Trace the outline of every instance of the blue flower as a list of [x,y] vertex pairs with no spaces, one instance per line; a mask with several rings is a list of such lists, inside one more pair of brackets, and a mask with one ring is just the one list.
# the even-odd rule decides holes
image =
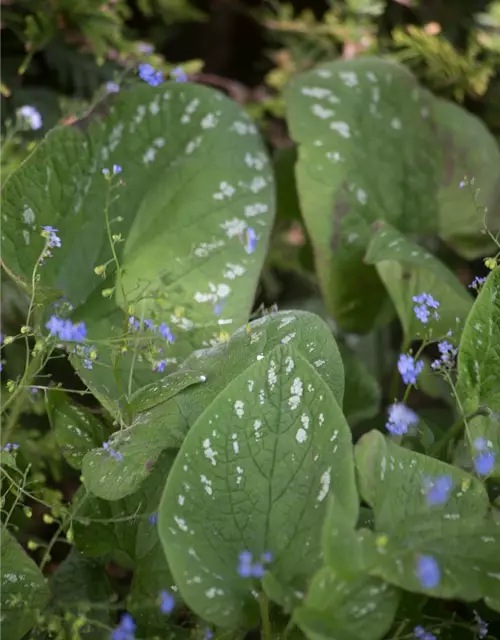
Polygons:
[[437,346],[440,353],[440,358],[432,362],[431,367],[436,370],[442,367],[452,368],[454,359],[458,352],[458,350],[451,344],[448,341],[444,340],[439,342]]
[[133,618],[130,614],[126,613],[121,616],[119,625],[111,632],[110,640],[134,640],[135,634],[136,625]]
[[170,74],[174,79],[177,82],[188,82],[188,77],[186,73],[179,67],[177,67],[170,72]]
[[105,86],[108,93],[118,93],[120,90],[120,85],[114,82],[107,82]]
[[159,332],[169,343],[173,343],[175,341],[175,337],[172,333],[170,329],[165,323],[161,323],[158,329]]
[[414,636],[420,640],[437,640],[436,636],[430,632],[426,631],[425,630],[421,625],[417,625],[414,629]]
[[103,168],[101,171],[104,176],[109,176],[109,172],[110,173],[108,168]]
[[160,609],[161,613],[169,615],[173,610],[175,606],[175,600],[173,596],[167,591],[160,591]]
[[441,577],[441,571],[439,566],[434,557],[426,555],[420,555],[417,560],[417,564],[415,573],[417,578],[424,589],[434,589],[440,583]]
[[152,332],[156,331],[156,328],[152,320],[148,319],[145,319],[144,322],[144,326],[148,329],[154,331]]
[[133,316],[130,316],[128,322],[130,329],[134,331],[138,331],[140,328],[140,321]]
[[488,623],[481,618],[475,609],[473,612],[474,614],[474,618],[479,627],[478,632],[479,639],[481,640],[487,636],[488,634]]
[[486,279],[486,277],[482,277],[476,276],[468,287],[477,291],[485,283]]
[[210,628],[206,627],[204,633],[204,640],[212,640],[214,636],[213,632]]
[[57,248],[61,247],[61,241],[57,234],[59,229],[56,229],[51,226],[42,226],[42,231],[43,229],[42,235],[48,239],[48,247],[51,248],[57,247]]
[[167,364],[166,360],[160,360],[153,365],[153,371],[156,371],[160,373],[163,373],[165,369]]
[[480,475],[489,475],[492,471],[494,467],[496,458],[496,452],[491,451],[492,443],[482,436],[475,439],[473,443],[473,447],[478,453],[473,457],[473,461],[476,472]]
[[[440,303],[433,298],[431,294],[423,293],[412,298],[415,303],[418,303],[414,307],[414,311],[416,316],[423,324],[427,324],[431,313],[431,309],[435,310],[439,308]],[[433,315],[434,319],[438,319],[439,317],[438,313],[434,310]]]
[[50,335],[59,337],[61,340],[77,342],[81,342],[85,339],[87,332],[84,322],[74,324],[69,320],[64,320],[53,314],[45,326],[49,331]]
[[247,551],[244,551],[239,554],[238,561],[238,566],[237,570],[239,575],[244,578],[254,577],[255,578],[263,578],[265,571],[263,564],[272,560],[272,554],[268,552],[262,555],[262,561],[253,563],[253,556],[251,552]]
[[122,172],[123,170],[121,166],[117,164],[113,164],[113,174],[116,175]]
[[111,448],[108,442],[104,442],[103,445],[103,449],[107,452],[108,452],[110,457],[118,461],[122,461],[123,459],[123,455],[115,450]]
[[445,504],[447,501],[454,484],[451,475],[443,475],[435,478],[424,478],[424,488],[425,490],[427,503],[431,506]]
[[418,424],[419,419],[415,412],[414,412],[402,403],[395,403],[389,407],[388,420],[386,423],[386,427],[389,432],[395,435],[402,435],[408,432],[409,427]]
[[158,517],[158,513],[156,511],[148,516],[148,521],[149,521],[151,525],[156,525]]
[[151,86],[157,86],[163,82],[163,75],[161,71],[156,71],[149,63],[139,64],[138,70],[138,74],[140,78],[146,82]]
[[139,42],[138,44],[137,42],[137,50],[142,53],[148,55],[153,53],[154,49],[153,45],[146,43]]
[[33,106],[25,105],[20,108],[18,112],[21,117],[27,121],[31,129],[36,130],[41,129],[43,122],[42,118],[40,114]]
[[18,450],[20,446],[19,444],[11,443],[7,443],[2,449],[2,451],[9,453],[13,451]]
[[401,354],[398,363],[398,369],[405,384],[411,384],[415,385],[417,377],[424,368],[424,364],[423,360],[416,361],[411,355],[405,354]]
[[258,239],[254,229],[250,226],[246,231],[246,241],[245,250],[248,254],[252,254],[255,251]]

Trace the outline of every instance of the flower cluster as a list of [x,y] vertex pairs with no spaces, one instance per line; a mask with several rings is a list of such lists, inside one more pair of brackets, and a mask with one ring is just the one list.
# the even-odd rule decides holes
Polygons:
[[138,70],[138,74],[141,79],[146,82],[151,86],[156,86],[160,85],[163,81],[163,75],[161,71],[156,71],[152,65],[148,63],[144,63],[139,65]]
[[415,412],[414,412],[402,403],[395,403],[389,407],[388,418],[386,425],[387,430],[394,435],[402,435],[407,433],[410,426],[418,425],[419,419]]
[[491,441],[487,440],[483,437],[479,437],[474,440],[473,447],[477,453],[476,454],[473,459],[474,466],[477,473],[484,476],[489,475],[492,471],[495,464],[496,455],[494,451],[491,450],[493,445]]
[[448,369],[453,368],[454,360],[459,350],[452,345],[452,344],[445,340],[444,341],[439,342],[437,346],[440,354],[440,357],[432,362],[431,366],[434,370],[447,368]]
[[13,451],[18,450],[20,446],[19,444],[11,443],[7,443],[3,448],[2,446],[2,451],[9,453]]
[[414,629],[414,634],[417,639],[422,640],[437,640],[436,636],[430,632],[426,631],[425,630],[421,625],[417,625]]
[[452,477],[449,475],[442,475],[435,478],[425,477],[424,480],[424,491],[426,496],[427,504],[430,506],[440,505],[446,503],[450,493],[454,485]]
[[49,331],[51,336],[56,336],[60,339],[66,341],[82,342],[86,338],[87,331],[85,324],[81,322],[74,324],[69,320],[65,320],[60,318],[53,314],[45,326]]
[[433,589],[439,585],[441,578],[441,570],[437,562],[434,557],[426,555],[422,555],[417,558],[417,563],[415,573],[417,578],[424,589]]
[[42,118],[39,112],[32,106],[26,105],[21,107],[18,111],[18,116],[27,122],[27,123],[32,130],[37,130],[41,128],[43,124]]
[[119,624],[111,633],[110,640],[135,640],[135,635],[136,625],[133,618],[129,613],[124,613],[121,618]]
[[186,73],[179,67],[177,67],[170,72],[170,74],[174,79],[177,82],[188,82],[188,77]]
[[265,572],[264,564],[271,562],[273,558],[272,554],[268,552],[263,553],[259,562],[253,562],[253,556],[251,552],[247,551],[244,551],[239,554],[237,571],[240,576],[244,578],[254,577],[255,578],[262,578]]
[[410,384],[415,385],[417,377],[424,368],[424,364],[423,360],[415,360],[414,357],[408,354],[401,354],[398,363],[398,369],[402,377],[403,381],[406,385]]
[[62,243],[58,235],[59,231],[51,226],[41,226],[42,231],[41,234],[47,241],[43,251],[40,257],[40,264],[43,264],[44,259],[47,258],[52,257],[51,249],[56,248],[60,248]]
[[476,276],[473,280],[468,286],[471,289],[478,291],[485,282],[486,281],[486,277],[482,277]]
[[[150,330],[154,332],[158,331],[158,332],[167,342],[172,343],[175,341],[175,337],[168,325],[163,321],[158,327],[154,324],[152,320],[147,319],[143,321],[143,323],[145,328]],[[129,328],[133,331],[139,331],[141,326],[140,320],[134,316],[130,316],[128,322]]]
[[414,310],[416,316],[423,324],[427,324],[432,312],[432,317],[435,319],[439,319],[439,315],[436,310],[440,307],[440,303],[433,298],[429,293],[422,293],[412,298],[415,303]]

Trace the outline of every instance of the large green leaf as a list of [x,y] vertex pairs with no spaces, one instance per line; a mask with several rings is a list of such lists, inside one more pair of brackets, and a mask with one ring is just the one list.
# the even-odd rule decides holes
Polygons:
[[485,405],[493,411],[500,412],[500,268],[496,268],[487,279],[475,301],[463,331],[458,357],[458,364],[457,392],[460,397],[465,411],[471,413],[477,410],[481,405]]
[[[344,389],[344,371],[340,354],[330,329],[317,315],[301,311],[287,311],[264,316],[237,330],[229,341],[195,352],[187,359],[179,372],[158,382],[159,389],[168,384],[165,393],[179,382],[200,382],[203,376],[206,381],[182,389],[174,398],[138,414],[130,427],[117,432],[110,438],[110,445],[123,455],[123,461],[114,460],[104,449],[91,451],[84,459],[83,470],[84,481],[88,489],[104,499],[113,500],[121,498],[136,490],[162,451],[167,448],[179,448],[189,428],[216,397],[229,383],[280,344],[290,344],[319,372],[333,393],[338,403],[342,405]],[[163,392],[158,394],[158,398],[165,398]],[[141,392],[135,398],[144,398]],[[149,391],[145,390],[144,394],[149,397]]]
[[371,373],[363,361],[357,356],[355,352],[346,345],[340,344],[339,346],[344,366],[345,374],[345,390],[342,409],[351,427],[366,419],[373,418],[378,412],[380,408],[381,396],[381,390],[377,380]]
[[[463,325],[474,301],[452,272],[440,261],[429,252],[386,223],[379,222],[374,225],[375,233],[368,247],[365,262],[376,266],[377,270],[389,293],[400,318],[407,341],[426,335],[436,339],[446,336],[450,328],[454,334],[449,340],[456,341],[458,331]],[[414,311],[415,303],[412,298],[424,292],[430,294],[440,303],[437,320],[431,317],[425,326],[416,316]]]
[[376,578],[363,576],[351,581],[342,580],[329,568],[323,567],[314,577],[303,605],[297,608],[294,613],[294,620],[310,640],[378,640],[384,637],[392,625],[399,602],[399,594],[398,590]]
[[223,627],[251,627],[257,616],[252,583],[237,574],[238,554],[247,549],[257,557],[265,551],[273,553],[272,572],[280,583],[287,584],[305,581],[318,566],[320,555],[319,529],[324,517],[327,495],[333,492],[354,520],[357,516],[358,504],[354,478],[350,431],[337,401],[326,382],[290,341],[260,357],[229,384],[224,389],[198,419],[186,437],[169,476],[160,507],[159,532],[173,576],[185,601],[200,616]]
[[[470,260],[486,255],[496,249],[489,236],[483,233],[485,221],[489,230],[495,234],[500,228],[500,150],[497,142],[482,121],[455,103],[436,98],[433,102],[433,118],[436,124],[436,134],[435,147],[442,152],[439,198],[439,234],[457,253]],[[473,183],[469,186],[458,188],[466,175]],[[478,189],[478,198],[473,197]],[[487,207],[486,216],[482,207]]]
[[82,460],[85,454],[97,446],[101,446],[103,442],[107,440],[107,430],[102,422],[86,408],[73,404],[61,391],[49,391],[46,395],[46,405],[56,441],[60,448],[65,459],[73,468],[80,469],[82,465]]
[[[2,262],[15,278],[30,286],[33,268],[45,241],[40,235],[40,225],[50,225],[58,229],[62,244],[38,271],[40,278],[38,286],[56,296],[63,295],[76,309],[78,319],[90,320],[88,338],[93,341],[122,333],[131,303],[135,304],[137,314],[169,324],[177,339],[172,357],[185,356],[194,349],[217,339],[222,327],[237,327],[248,318],[274,215],[274,193],[272,171],[257,129],[243,109],[219,92],[204,86],[173,83],[159,87],[139,86],[116,95],[104,119],[90,118],[90,124],[54,129],[7,182],[3,191]],[[106,305],[105,316],[96,322],[94,304],[103,313],[99,301],[101,288],[113,286],[116,275],[104,213],[109,202],[109,233],[122,237],[115,246],[122,271],[116,285],[116,299],[127,316]],[[98,366],[83,376],[94,391],[117,397],[116,379],[108,389],[102,379],[92,382]],[[124,171],[110,183],[100,171],[117,163]],[[119,397],[128,392],[128,367],[113,367],[122,379]],[[258,238],[254,252],[246,249],[246,230],[252,226]],[[104,285],[93,269],[108,262],[108,280]],[[101,363],[110,367],[111,356],[102,344]],[[224,302],[222,314],[217,318],[213,312],[214,304]]]
[[[370,568],[371,573],[407,590],[422,593],[432,593],[435,597],[456,598],[472,601],[485,597],[498,598],[500,591],[500,523],[491,518],[488,495],[479,481],[463,471],[434,459],[402,448],[375,431],[363,437],[355,447],[355,456],[361,497],[373,508],[376,536],[365,538],[363,542],[377,552],[377,559]],[[445,503],[429,506],[425,496],[425,479],[448,475],[454,482]],[[418,579],[416,569],[418,561],[421,556],[432,556],[440,568],[440,577],[437,585],[431,589],[424,588]]]
[[1,533],[1,563],[0,567],[1,581],[2,636],[10,640],[20,640],[36,624],[38,616],[45,607],[50,598],[50,590],[44,577],[36,565],[6,528],[3,526]]
[[293,138],[299,144],[299,160],[296,168],[297,182],[303,216],[314,245],[316,262],[321,284],[330,312],[344,329],[357,332],[365,331],[387,315],[387,300],[374,268],[361,263],[370,237],[370,223],[382,218],[406,232],[430,232],[437,229],[437,158],[433,152],[434,136],[430,123],[431,95],[419,88],[415,78],[403,67],[385,60],[367,57],[325,64],[296,77],[285,93],[288,117]]

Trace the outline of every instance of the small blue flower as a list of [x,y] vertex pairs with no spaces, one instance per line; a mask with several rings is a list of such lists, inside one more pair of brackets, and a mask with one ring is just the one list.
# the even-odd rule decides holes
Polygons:
[[246,231],[246,241],[245,250],[249,255],[255,252],[256,247],[258,239],[254,229],[250,226]]
[[477,291],[478,291],[485,282],[486,281],[486,277],[482,277],[476,276],[468,287]]
[[138,331],[140,328],[140,321],[136,318],[134,316],[130,316],[128,322],[129,328],[134,331]]
[[[259,563],[260,562],[253,563],[253,557],[251,552],[247,551],[244,551],[239,554],[238,561],[238,565],[237,570],[239,575],[244,578],[254,577],[255,578],[263,578],[265,571],[263,564],[264,561]],[[272,554],[270,557],[272,558]]]
[[422,640],[437,640],[436,636],[430,632],[426,631],[425,630],[421,625],[417,625],[414,629],[414,634],[417,639]]
[[207,627],[204,632],[204,640],[211,640],[214,638],[214,634],[212,630],[211,629]]
[[177,67],[170,72],[170,74],[174,79],[177,82],[188,82],[188,77],[186,73],[179,67]]
[[153,45],[146,43],[140,42],[138,43],[137,44],[137,50],[141,53],[142,53],[146,55],[152,54],[154,51],[154,47]]
[[395,403],[389,407],[388,418],[386,425],[387,430],[394,435],[402,435],[408,432],[409,427],[418,424],[419,420],[418,415],[402,403]]
[[163,75],[161,71],[156,71],[149,63],[139,64],[138,70],[138,74],[140,78],[146,82],[151,86],[157,86],[163,82]]
[[49,320],[45,326],[49,331],[50,336],[58,336],[59,332],[63,325],[63,320],[59,318],[55,315],[52,315]]
[[113,167],[113,174],[116,175],[122,172],[123,170],[121,166],[117,164],[114,164]]
[[166,360],[160,360],[153,365],[153,371],[156,371],[160,373],[163,373],[165,369],[167,364]]
[[108,168],[103,168],[101,171],[104,176],[109,176],[110,171],[109,170]]
[[156,511],[148,516],[148,521],[149,521],[151,525],[156,525],[158,518],[158,514]]
[[32,130],[37,130],[41,128],[43,123],[42,117],[38,111],[34,107],[27,105],[20,107],[18,113],[19,115],[28,122],[29,125]]
[[467,182],[463,180],[459,182],[459,188],[462,188],[466,186]]
[[166,339],[169,343],[173,343],[175,341],[175,337],[172,333],[170,329],[165,323],[161,323],[158,329],[159,332],[162,337]]
[[160,591],[160,609],[161,613],[168,615],[172,612],[175,606],[175,600],[173,596],[167,591]]
[[443,367],[447,368],[451,368],[454,363],[454,359],[458,352],[458,349],[452,346],[452,344],[445,340],[442,341],[437,344],[440,353],[440,357],[432,362],[431,367],[435,370],[439,369]]
[[441,571],[439,566],[434,557],[426,555],[422,555],[417,558],[416,574],[417,578],[424,589],[433,589],[439,585],[441,578]]
[[133,618],[130,614],[126,613],[121,616],[119,625],[111,632],[110,640],[135,640],[135,635],[136,625]]
[[[414,308],[415,315],[423,324],[427,324],[431,313],[431,309],[435,310],[439,308],[440,303],[433,298],[431,294],[423,293],[412,297],[413,301],[418,304]],[[433,319],[439,319],[438,313],[434,310],[433,315]]]
[[148,329],[154,331],[156,331],[156,328],[152,320],[149,319],[145,319],[144,322],[144,326]]
[[444,475],[434,478],[424,478],[424,491],[425,489],[427,503],[431,506],[440,505],[446,503],[450,493],[454,485],[452,477],[449,475]]
[[487,636],[488,634],[488,623],[481,618],[475,609],[473,612],[474,614],[474,619],[479,627],[478,632],[479,639],[481,640]]
[[474,440],[473,447],[478,453],[474,456],[473,461],[476,472],[480,475],[489,475],[492,471],[494,467],[496,458],[496,453],[490,449],[492,448],[492,443],[485,438],[481,436]]
[[118,93],[120,90],[120,85],[114,82],[107,82],[105,86],[108,93]]
[[20,446],[19,444],[12,443],[7,443],[1,450],[9,453],[17,450],[21,447]]
[[404,383],[408,385],[409,384],[415,385],[418,376],[424,368],[424,364],[423,360],[416,361],[410,354],[401,354],[398,363],[398,369],[402,377]]
[[118,461],[122,461],[123,459],[123,455],[115,450],[111,448],[108,442],[104,442],[103,445],[103,449],[108,453],[110,457]]
[[51,248],[57,247],[57,248],[61,247],[61,239],[57,236],[58,230],[50,226],[42,226],[42,231],[43,229],[42,235],[48,239],[48,247]]

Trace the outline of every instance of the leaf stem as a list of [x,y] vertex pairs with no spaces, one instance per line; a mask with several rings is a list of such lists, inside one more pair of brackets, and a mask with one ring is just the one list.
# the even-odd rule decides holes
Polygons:
[[272,640],[272,632],[270,620],[269,615],[269,601],[267,595],[262,591],[259,596],[259,600],[261,616],[261,621],[262,629],[261,636],[262,640]]

